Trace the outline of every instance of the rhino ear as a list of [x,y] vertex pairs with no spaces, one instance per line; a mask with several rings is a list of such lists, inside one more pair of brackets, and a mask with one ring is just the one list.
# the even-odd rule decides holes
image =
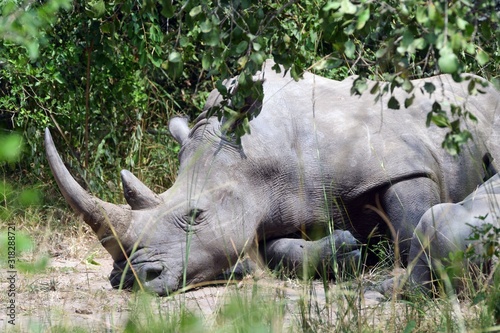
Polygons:
[[175,117],[170,120],[169,125],[169,130],[171,134],[178,143],[182,145],[183,143],[187,138],[190,130],[188,126],[188,119],[185,117]]

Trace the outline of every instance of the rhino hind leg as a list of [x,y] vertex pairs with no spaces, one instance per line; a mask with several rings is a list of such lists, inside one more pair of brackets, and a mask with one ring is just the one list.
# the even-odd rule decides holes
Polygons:
[[394,241],[397,241],[398,251],[403,265],[407,265],[411,241],[416,227],[422,215],[430,208],[435,205],[440,203],[440,194],[438,186],[432,179],[424,177],[420,177],[412,179],[401,181],[390,186],[381,196],[381,202],[384,211],[396,235],[392,235]]
[[361,258],[361,253],[359,249],[359,242],[347,231],[336,230],[333,234],[315,241],[308,241],[303,239],[291,238],[283,238],[267,241],[260,249],[261,255],[264,261],[269,268],[281,274],[288,276],[295,276],[305,278],[320,276],[335,279],[338,273],[352,273],[358,269]]

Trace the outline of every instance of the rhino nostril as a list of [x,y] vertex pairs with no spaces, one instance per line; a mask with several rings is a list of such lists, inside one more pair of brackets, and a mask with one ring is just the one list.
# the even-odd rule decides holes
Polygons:
[[145,282],[148,282],[154,280],[160,276],[162,272],[162,269],[151,269],[146,272]]

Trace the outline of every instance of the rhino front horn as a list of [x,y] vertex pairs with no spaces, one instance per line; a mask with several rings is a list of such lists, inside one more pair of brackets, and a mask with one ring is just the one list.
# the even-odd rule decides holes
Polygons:
[[101,200],[91,195],[77,183],[66,168],[57,151],[48,128],[45,128],[45,146],[47,158],[51,169],[57,183],[66,201],[74,210],[78,214],[82,215],[84,220],[92,229],[97,234],[98,238],[115,260],[122,258],[122,252],[118,243],[114,235],[116,234],[123,246],[127,247],[133,245],[133,240],[127,238],[128,231],[132,217],[132,211],[119,206]]

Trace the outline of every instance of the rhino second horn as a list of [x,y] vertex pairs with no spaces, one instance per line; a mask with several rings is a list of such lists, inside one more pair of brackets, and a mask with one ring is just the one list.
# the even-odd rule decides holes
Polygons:
[[124,195],[127,202],[133,210],[147,209],[155,207],[161,203],[162,201],[157,194],[156,194],[151,190],[129,171],[127,170],[121,170],[121,176],[123,187]]
[[46,155],[51,169],[57,183],[66,201],[74,210],[77,214],[81,214],[84,220],[92,229],[97,234],[98,238],[114,259],[119,259],[122,255],[119,245],[111,229],[113,227],[117,236],[125,247],[133,245],[133,239],[127,236],[132,216],[132,211],[124,208],[104,201],[91,195],[77,183],[66,168],[57,151],[48,128],[45,128],[45,143]]
[[171,134],[178,143],[182,145],[188,137],[189,135],[190,130],[188,124],[188,119],[185,117],[173,117],[169,122],[169,130]]

